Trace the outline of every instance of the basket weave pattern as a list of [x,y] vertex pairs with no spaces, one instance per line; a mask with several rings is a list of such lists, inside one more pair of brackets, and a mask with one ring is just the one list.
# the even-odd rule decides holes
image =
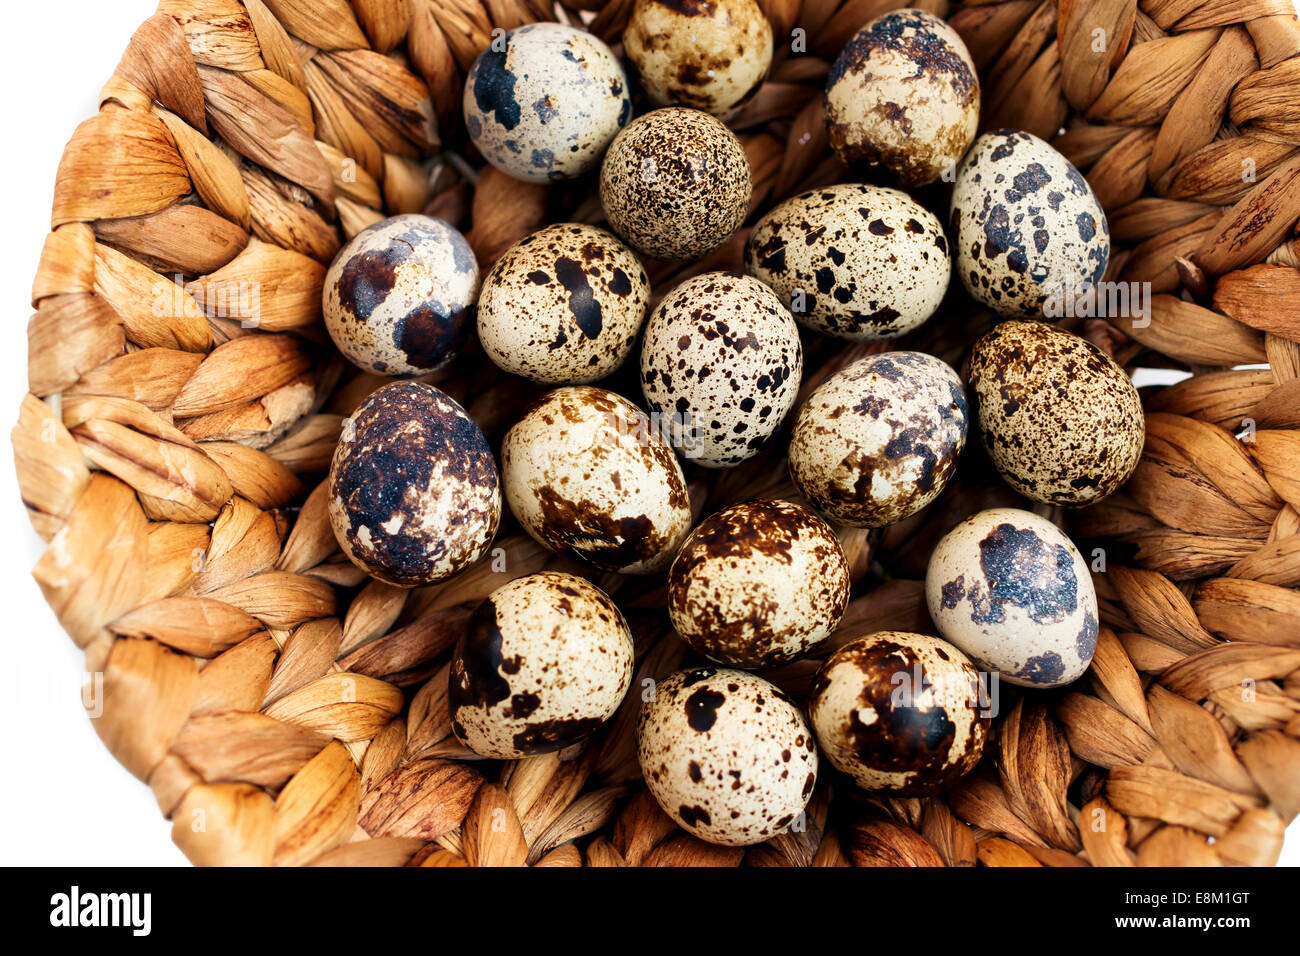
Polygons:
[[[1300,252],[1300,32],[1290,0],[1067,0],[913,4],[952,19],[982,73],[984,128],[1019,127],[1051,140],[1086,174],[1108,214],[1116,247],[1107,279],[1150,284],[1147,319],[1067,319],[1124,364],[1190,369],[1194,377],[1146,395],[1148,439],[1140,468],[1121,494],[1066,519],[1094,567],[1104,625],[1089,675],[1058,694],[1004,692],[989,755],[977,773],[936,799],[866,799],[824,775],[799,829],[750,850],[709,846],[679,831],[639,782],[633,731],[642,683],[681,666],[687,650],[666,625],[661,580],[596,579],[626,610],[638,642],[635,688],[614,720],[584,747],[505,764],[478,761],[450,734],[446,658],[474,604],[508,579],[545,568],[578,570],[507,523],[494,556],[447,584],[407,592],[368,580],[339,553],[326,516],[323,477],[344,419],[383,380],[351,369],[330,349],[319,314],[324,269],[347,236],[392,213],[429,212],[465,229],[485,271],[510,243],[549,220],[600,221],[590,184],[535,188],[465,162],[458,112],[464,73],[495,30],[557,15],[537,0],[161,0],[102,91],[100,112],[77,129],[58,172],[52,223],[33,292],[29,386],[12,438],[25,504],[48,548],[33,572],[49,603],[103,685],[97,732],[121,763],[151,787],[180,847],[196,864],[499,865],[1232,865],[1273,863],[1300,804]],[[845,177],[827,148],[820,96],[829,61],[863,23],[896,4],[874,0],[762,0],[778,41],[772,77],[734,122],[754,166],[754,213],[803,189]],[[931,547],[952,524],[979,508],[1019,501],[976,458],[934,507],[881,533],[844,532],[857,596],[830,647],[877,628],[929,631],[920,581]],[[534,389],[473,354],[429,379],[467,406],[495,444]],[[779,438],[765,455],[727,473],[688,472],[697,516],[758,493],[790,495]],[[909,343],[953,363],[993,320],[956,295]],[[616,44],[632,2],[572,0],[561,13]],[[844,363],[883,347],[810,343],[804,395]],[[739,267],[743,234],[701,264],[650,269],[658,294],[693,272]],[[766,676],[802,695],[819,661],[792,663]],[[612,387],[635,397],[634,378]]]

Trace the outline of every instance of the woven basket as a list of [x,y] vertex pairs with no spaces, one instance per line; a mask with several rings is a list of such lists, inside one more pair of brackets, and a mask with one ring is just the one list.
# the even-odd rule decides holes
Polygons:
[[[475,760],[450,734],[446,658],[473,605],[510,577],[573,564],[543,551],[508,520],[498,544],[506,554],[443,585],[406,592],[367,580],[336,548],[321,483],[344,419],[383,380],[348,367],[331,348],[319,315],[323,270],[344,239],[387,214],[427,211],[465,229],[485,270],[511,242],[548,221],[601,219],[591,184],[528,187],[470,162],[458,116],[463,75],[495,30],[558,14],[536,0],[166,0],[138,32],[102,95],[100,112],[77,129],[61,164],[29,329],[31,386],[12,436],[21,488],[34,528],[49,544],[33,574],[101,684],[96,729],[116,758],[151,787],[180,847],[196,864],[539,865],[1070,865],[1273,864],[1300,805],[1300,273],[1300,32],[1290,0],[1041,0],[917,5],[951,18],[982,72],[985,127],[1020,127],[1052,140],[1088,177],[1108,214],[1116,246],[1108,279],[1151,284],[1150,321],[1066,320],[1126,365],[1191,370],[1190,380],[1144,393],[1149,434],[1141,467],[1120,495],[1061,519],[1092,558],[1104,625],[1088,676],[1058,693],[1004,691],[988,755],[974,775],[935,799],[867,799],[825,773],[800,830],[747,850],[709,846],[675,828],[642,787],[633,744],[638,695],[586,746],[505,764]],[[889,0],[764,0],[778,42],[772,77],[734,122],[754,165],[754,214],[798,191],[845,177],[827,149],[820,98],[829,58]],[[972,447],[958,481],[925,513],[875,534],[845,531],[856,597],[825,653],[866,630],[930,630],[920,580],[937,537],[975,509],[1019,502]],[[688,651],[666,624],[662,579],[597,578],[625,609],[637,639],[637,684],[680,667]],[[467,406],[494,443],[536,389],[501,373],[476,351],[431,380]],[[726,473],[688,469],[697,515],[758,493],[790,494],[780,439],[761,457]],[[958,293],[907,343],[955,364],[993,319]],[[617,44],[631,1],[574,0],[557,13]],[[804,394],[845,362],[882,348],[809,340]],[[702,264],[649,269],[657,292],[698,271],[740,267],[743,234]],[[817,660],[766,674],[796,695],[805,694]],[[636,397],[636,378],[621,374],[611,387]],[[943,186],[921,196],[941,209]]]

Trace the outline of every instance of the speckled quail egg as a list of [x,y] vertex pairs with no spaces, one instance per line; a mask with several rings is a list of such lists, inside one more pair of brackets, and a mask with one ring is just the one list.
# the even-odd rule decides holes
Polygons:
[[1109,261],[1110,241],[1106,216],[1087,181],[1065,157],[1034,135],[1013,129],[987,133],[977,140],[958,170],[950,207],[952,234],[957,256],[957,271],[970,295],[1005,318],[1040,317],[1046,314],[1065,315],[1078,297],[1102,279]]
[[342,248],[327,273],[323,293],[323,310],[327,330],[343,355],[360,368],[381,375],[398,377],[420,375],[444,367],[456,356],[473,323],[473,311],[480,284],[476,258],[462,234],[440,219],[417,215],[403,215],[381,221],[359,232]]
[[802,374],[802,353],[797,325],[772,289],[752,277],[716,272],[690,278],[669,292],[647,322],[641,353],[641,383],[649,409],[669,425],[671,440],[682,456],[706,468],[730,467],[755,455],[779,427],[795,401]]
[[954,472],[967,435],[968,406],[960,378],[947,364],[930,355],[916,352],[889,352],[863,358],[832,375],[810,395],[798,413],[789,448],[790,473],[797,488],[825,514],[836,521],[859,527],[879,527],[905,519],[936,499]]
[[601,169],[600,198],[611,227],[644,255],[667,260],[692,260],[701,258],[723,244],[742,224],[748,212],[752,188],[751,169],[743,146],[732,131],[716,119],[698,110],[674,107],[649,112],[630,123],[612,142]]
[[770,67],[773,49],[773,32],[756,0],[636,0],[623,39],[625,51],[652,103],[660,106],[674,104],[696,108],[720,117],[736,112],[760,87]]
[[602,591],[582,578],[563,573],[543,572],[516,579],[494,591],[475,611],[452,656],[448,692],[450,718],[455,736],[478,755],[506,760],[557,750],[583,740],[615,713],[631,683],[635,651],[631,634],[618,608]]
[[987,740],[991,705],[990,690],[970,661],[956,647],[934,637],[912,633],[887,631],[861,636],[841,647],[825,661],[815,678],[809,706],[812,725],[826,759],[864,790],[899,795],[927,795],[961,778],[978,764]]
[[760,668],[782,663],[804,654],[831,635],[844,615],[850,592],[849,566],[838,538],[827,523],[807,509],[785,500],[759,499],[734,505],[708,517],[688,536],[669,570],[667,607],[675,630],[692,648],[714,660],[740,668]]
[[500,521],[501,495],[496,464],[483,433],[460,405],[432,385],[414,382],[394,382],[375,391],[346,422],[330,468],[328,512],[336,538],[344,553],[358,566],[377,579],[402,588],[428,584],[451,577],[479,559],[489,548]]
[[1056,525],[1033,513],[1009,508],[984,510],[960,523],[939,542],[930,559],[924,586],[930,615],[940,633],[983,668],[998,671],[1010,683],[1032,687],[1053,687],[1071,683],[1086,671],[1094,653],[1098,631],[1098,604],[1087,565],[1076,546]]
[[639,763],[649,790],[667,814],[689,832],[710,843],[737,846],[761,843],[787,830],[802,812],[815,787],[818,761],[813,735],[798,707],[776,686],[747,672],[727,669],[701,668],[674,673],[654,686],[653,697],[642,705],[637,732]]
[[605,377],[620,366],[632,349],[645,317],[650,294],[648,277],[636,257],[611,234],[588,225],[569,223],[549,226],[520,240],[505,252],[483,282],[478,305],[478,333],[484,349],[496,365],[505,370],[543,384],[583,384]]
[[938,218],[900,190],[845,183],[800,194],[776,206],[754,227],[745,250],[746,271],[774,288],[798,320],[816,330],[844,339],[860,341],[896,338],[918,327],[936,311],[947,289],[951,272],[947,239]]
[[992,460],[1006,481],[1020,494],[1037,501],[1068,506],[1093,503],[1116,491],[1136,470],[1144,444],[1145,430],[1141,399],[1129,376],[1103,351],[1085,339],[1058,328],[1034,321],[1008,321],[995,327],[975,344],[971,357],[969,381],[975,402],[976,422]]
[[681,467],[670,445],[644,412],[619,395],[587,385],[555,389],[534,402],[507,434],[502,445],[503,484],[511,510],[525,530],[540,543],[557,553],[574,555],[599,568],[629,574],[648,574],[666,569],[689,530],[692,518],[688,493]]
[[467,76],[463,101],[466,126],[473,143],[491,165],[517,179],[538,183],[575,178],[595,168],[612,139],[630,118],[632,109],[626,76],[617,57],[603,41],[584,30],[552,22],[525,24],[498,37],[479,55]]
[[974,63],[960,36],[945,21],[925,11],[908,9],[890,12],[868,23],[850,40],[831,68],[826,87],[826,116],[829,141],[841,160],[852,167],[876,167],[907,189],[933,182],[959,161],[977,134],[981,93]]

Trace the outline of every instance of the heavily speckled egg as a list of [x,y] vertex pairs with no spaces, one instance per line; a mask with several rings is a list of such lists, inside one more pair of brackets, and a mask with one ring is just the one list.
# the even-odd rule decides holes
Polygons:
[[586,385],[553,390],[537,400],[508,432],[502,446],[502,468],[506,496],[514,516],[533,538],[556,553],[572,554],[602,569],[631,574],[653,573],[667,568],[690,527],[692,517],[687,487],[675,453],[644,412],[619,395]]
[[826,91],[826,111],[828,139],[841,160],[853,167],[878,167],[907,189],[933,182],[960,160],[977,133],[981,95],[974,63],[960,36],[944,20],[921,10],[897,10],[869,22],[846,46],[830,70]]
[[831,186],[797,195],[774,208],[754,227],[746,247],[746,271],[771,286],[801,322],[819,331],[848,340],[879,340],[900,337],[925,322],[937,309],[947,289],[951,270],[947,242],[939,219],[903,192],[875,186],[848,184]]
[[675,631],[695,650],[721,663],[744,668],[760,668],[782,663],[804,654],[831,635],[844,615],[850,591],[849,567],[838,538],[826,522],[808,510],[786,500],[760,499],[733,505],[705,519],[687,538],[669,570],[667,605]]
[[857,527],[880,527],[907,518],[938,497],[956,468],[967,434],[968,407],[961,380],[947,364],[930,355],[916,352],[890,352],[864,358],[835,373],[813,392],[798,412],[789,449],[789,466],[794,483],[826,516]]
[[981,135],[958,169],[950,207],[952,233],[957,255],[957,271],[971,296],[1006,318],[1040,317],[1056,308],[1056,315],[1065,315],[1077,297],[1102,279],[1109,261],[1110,241],[1106,216],[1087,181],[1067,159],[1041,139],[1023,131],[1003,130]]
[[802,353],[797,325],[772,289],[752,277],[716,272],[690,278],[669,292],[647,322],[641,353],[641,384],[649,409],[669,423],[671,442],[684,457],[707,468],[730,467],[753,456],[780,426],[795,401],[802,374]]
[[479,269],[474,255],[462,234],[440,219],[417,215],[403,215],[381,221],[359,232],[342,248],[327,273],[323,293],[323,312],[328,332],[343,355],[364,370],[391,377],[421,375],[444,367],[456,356],[473,322],[473,309],[479,288]]
[[752,189],[751,171],[744,148],[735,134],[718,120],[698,110],[673,107],[648,112],[631,123],[613,140],[601,169],[600,196],[608,220],[615,231],[639,251],[651,257],[668,260],[698,260],[724,243],[740,226],[747,215]]
[[619,367],[632,349],[645,317],[650,294],[648,278],[637,258],[611,234],[588,225],[569,223],[549,226],[520,240],[505,252],[483,282],[478,305],[478,333],[485,351],[500,368],[543,384],[584,384],[604,377]]
[[460,405],[432,385],[400,381],[375,390],[345,424],[329,472],[329,517],[340,547],[354,563],[375,578],[399,587],[423,585],[447,579],[477,561],[491,545],[501,517],[501,495],[496,464],[482,431]]
[[976,423],[995,466],[1015,491],[1036,501],[1069,506],[1096,502],[1118,489],[1136,470],[1144,444],[1145,430],[1141,399],[1131,379],[1107,354],[1086,339],[1050,325],[1031,321],[1008,321],[997,326],[978,341],[972,352],[969,380],[976,408]]
[[615,713],[631,683],[634,659],[633,638],[617,606],[599,589],[578,576],[545,571],[517,579],[495,590],[476,610],[452,655],[448,692],[449,714],[454,735],[475,753],[489,758],[510,759],[557,750],[585,739]]
[[861,636],[841,647],[825,661],[815,678],[809,706],[812,725],[826,759],[864,790],[899,795],[928,795],[966,775],[979,763],[988,735],[991,696],[974,666],[956,647],[934,637],[912,633],[888,631]]
[[751,98],[766,77],[772,59],[773,37],[771,26],[755,0],[636,0],[623,40],[625,50],[651,102],[659,106],[675,104],[699,109],[717,116],[729,116]]
[[798,707],[778,687],[745,671],[701,668],[677,672],[656,684],[652,698],[643,704],[638,725],[638,756],[647,787],[665,812],[686,830],[708,842],[735,847],[763,842],[787,830],[802,812],[815,787],[818,761],[813,735]]
[[604,42],[587,31],[556,23],[543,22],[524,25],[497,38],[478,56],[466,79],[463,103],[466,126],[473,142],[489,163],[514,178],[538,183],[575,178],[595,168],[612,139],[630,118],[632,109],[627,80],[619,60]]
[[925,591],[930,615],[940,633],[984,668],[997,671],[1010,683],[1032,687],[1053,687],[1071,683],[1086,671],[1094,653],[1098,632],[1098,606],[1089,570],[1079,550],[1057,526],[1036,514],[1017,509],[1004,508],[982,511],[960,523],[937,544],[927,568]]

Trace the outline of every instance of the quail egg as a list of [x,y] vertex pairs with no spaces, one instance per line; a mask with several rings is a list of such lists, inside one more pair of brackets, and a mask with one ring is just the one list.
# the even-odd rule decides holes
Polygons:
[[636,0],[623,37],[624,48],[651,102],[660,106],[675,104],[692,107],[721,117],[735,113],[760,87],[772,62],[773,42],[772,28],[756,0]]
[[475,145],[491,165],[516,179],[537,183],[575,178],[595,168],[611,140],[629,120],[632,108],[627,80],[619,60],[604,42],[586,31],[558,23],[538,21],[496,36],[477,58],[466,79],[463,103],[467,131]]
[[674,673],[654,686],[653,697],[642,705],[637,734],[640,766],[648,788],[665,812],[687,831],[708,842],[732,847],[763,842],[786,831],[798,819],[815,788],[818,760],[813,736],[799,708],[776,686],[747,672],[727,669],[701,668]]
[[901,191],[867,185],[833,185],[796,196],[775,207],[754,227],[745,250],[746,271],[772,287],[800,321],[819,332],[854,341],[891,339],[908,333],[926,321],[937,309],[947,289],[951,272],[947,241],[938,218]]
[[1034,135],[1016,129],[986,133],[977,140],[958,170],[950,207],[951,233],[957,251],[957,271],[971,296],[1006,319],[1067,314],[1076,299],[1102,280],[1109,260],[1110,240],[1106,216],[1087,181],[1065,157]]
[[955,471],[967,434],[968,406],[960,378],[948,365],[933,356],[916,352],[892,352],[866,357],[835,373],[813,392],[798,412],[789,449],[789,467],[795,486],[825,514],[838,522],[859,527],[879,527],[905,519],[935,499]]
[[551,390],[532,405],[506,435],[501,452],[505,493],[513,514],[532,537],[554,552],[574,555],[599,568],[629,574],[648,574],[666,569],[689,530],[692,518],[688,493],[681,467],[672,449],[645,413],[619,395],[586,385]]
[[802,353],[797,324],[770,287],[750,277],[714,272],[690,278],[669,292],[647,322],[641,353],[641,381],[648,408],[670,424],[671,441],[684,457],[707,468],[729,467],[754,456],[780,426],[795,401],[802,375]]
[[987,740],[991,707],[990,691],[971,662],[956,647],[934,637],[912,633],[885,631],[862,636],[842,646],[825,661],[815,678],[809,706],[812,725],[825,758],[865,791],[902,795],[928,795],[967,774],[978,764]]
[[477,313],[479,337],[486,352],[500,368],[542,384],[583,384],[605,377],[621,365],[633,347],[645,317],[650,294],[648,279],[637,258],[612,235],[592,226],[570,223],[549,226],[520,240],[504,253],[482,284]]
[[907,9],[890,12],[866,24],[846,46],[830,69],[826,90],[826,116],[829,141],[842,161],[852,167],[876,167],[905,188],[932,183],[961,159],[977,133],[981,95],[975,65],[960,36],[944,20],[922,10]]
[[930,615],[940,633],[983,668],[998,671],[1006,682],[1029,687],[1055,687],[1073,682],[1087,670],[1094,653],[1098,632],[1098,604],[1088,568],[1076,546],[1057,526],[1033,513],[1009,508],[984,510],[960,523],[940,541],[929,560],[924,591]]
[[995,327],[975,344],[971,357],[969,381],[976,407],[975,419],[990,457],[1006,481],[1020,494],[1040,502],[1070,506],[1095,503],[1118,489],[1135,471],[1143,449],[1145,432],[1141,399],[1130,377],[1104,352],[1086,339],[1050,325],[1030,321],[1008,321]]
[[668,609],[675,630],[692,648],[714,660],[740,668],[761,668],[785,662],[804,654],[831,635],[845,613],[850,591],[849,567],[839,540],[827,523],[807,509],[785,500],[759,499],[734,505],[710,516],[689,535],[672,564],[668,580]]
[[693,109],[673,107],[653,111],[634,120],[613,140],[601,169],[600,198],[609,223],[620,236],[645,255],[664,260],[696,260],[718,248],[741,226],[748,212],[752,188],[751,169],[743,146],[732,131],[713,117]]
[[328,512],[337,541],[347,557],[373,577],[399,587],[425,585],[447,579],[477,561],[489,548],[500,521],[501,495],[496,464],[482,431],[459,404],[433,386],[416,382],[394,382],[372,393],[345,425],[330,468]]
[[403,215],[381,221],[359,232],[342,248],[327,273],[323,293],[323,311],[327,330],[341,353],[360,368],[381,375],[397,377],[421,375],[444,367],[456,357],[473,323],[473,311],[480,284],[476,258],[462,234],[440,219],[417,215]]
[[633,637],[618,608],[602,591],[582,578],[563,573],[543,572],[516,579],[494,591],[475,611],[452,656],[447,700],[454,734],[461,742],[482,757],[510,759],[557,750],[583,740],[616,712],[631,683],[634,659]]

